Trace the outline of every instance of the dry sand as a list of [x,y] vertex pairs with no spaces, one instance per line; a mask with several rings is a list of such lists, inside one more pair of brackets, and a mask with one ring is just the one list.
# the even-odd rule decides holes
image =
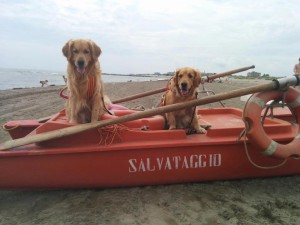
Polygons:
[[[264,224],[277,224],[296,225],[300,224],[300,176],[293,176],[262,179],[253,179],[229,181],[224,181],[157,186],[107,189],[33,191],[12,191],[0,190],[0,225],[20,224],[24,225],[31,224],[62,224],[117,225],[121,224],[136,225],[170,225],[207,224],[211,225],[220,224],[237,224],[241,225]],[[10,120],[39,118],[48,116],[63,108],[64,100],[58,97],[58,93],[61,87],[48,87],[44,88],[36,88],[0,91],[0,125]],[[165,87],[166,81],[159,81],[155,82],[142,82],[112,83],[104,85],[106,92],[112,100],[121,98],[125,96]],[[261,81],[253,81],[231,80],[231,82],[206,84],[206,88],[219,93],[259,83]],[[158,103],[161,94],[151,96],[122,104],[131,108],[142,106],[149,109]],[[242,108],[244,104],[238,98],[224,101],[226,106],[232,106]],[[4,131],[0,131],[0,143],[10,138]],[[219,106],[215,103],[206,107]]]

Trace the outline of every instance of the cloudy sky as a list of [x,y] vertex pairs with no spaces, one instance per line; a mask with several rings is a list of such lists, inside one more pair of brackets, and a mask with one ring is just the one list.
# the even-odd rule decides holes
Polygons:
[[300,5],[298,0],[187,0],[183,1],[175,0],[83,0],[66,1],[60,0],[0,0],[0,50],[2,54],[0,62],[0,68],[39,69],[65,71],[66,61],[61,52],[61,48],[69,39],[86,38],[94,40],[102,49],[100,60],[103,72],[114,73],[146,73],[174,71],[177,67],[188,66],[195,67],[204,72],[221,72],[245,66],[255,65],[258,72],[271,74],[275,76],[292,75],[294,64],[298,62],[300,55]]

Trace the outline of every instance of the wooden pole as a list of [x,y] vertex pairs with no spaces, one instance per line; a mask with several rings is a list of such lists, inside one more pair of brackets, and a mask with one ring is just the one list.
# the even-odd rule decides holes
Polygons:
[[5,150],[20,146],[64,137],[79,133],[93,129],[115,124],[117,124],[134,120],[152,116],[157,115],[162,115],[168,112],[179,110],[185,108],[193,107],[210,103],[232,98],[253,93],[265,91],[275,90],[279,88],[290,86],[294,86],[299,84],[299,78],[296,78],[296,76],[292,76],[285,79],[284,78],[279,81],[273,81],[269,83],[235,90],[226,93],[222,93],[210,96],[205,97],[187,102],[175,104],[157,108],[152,109],[123,116],[114,119],[104,120],[93,123],[89,123],[75,126],[71,127],[30,136],[5,142],[0,146],[0,151]]
[[255,67],[253,64],[252,66],[244,67],[237,69],[221,73],[217,74],[215,74],[211,75],[205,78],[208,79],[204,81],[207,81],[218,78],[234,74],[236,73],[245,71],[251,69],[255,68]]
[[132,100],[148,96],[155,94],[161,93],[166,91],[166,88],[160,88],[162,89],[157,89],[155,90],[142,93],[130,96],[120,99],[112,101],[112,103],[116,104]]
[[[160,88],[162,89],[159,89],[142,93],[130,96],[116,100],[112,101],[112,103],[116,104],[132,100],[148,96],[155,94],[161,93],[166,91],[168,89],[164,88]],[[256,67],[253,64],[252,66],[244,67],[217,74],[211,75],[208,77],[203,77],[204,81],[208,81],[213,79],[230,75],[240,72],[245,71]]]

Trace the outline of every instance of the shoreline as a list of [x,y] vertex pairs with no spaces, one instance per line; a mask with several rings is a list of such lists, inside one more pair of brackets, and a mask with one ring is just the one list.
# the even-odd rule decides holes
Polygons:
[[[102,81],[106,84],[116,83],[120,83],[137,82],[137,83],[142,82],[150,82],[163,81],[167,81],[173,76],[167,76],[143,75],[129,75],[111,74],[103,74],[109,76],[134,77],[138,77],[143,78],[147,77],[148,78],[153,78],[149,80],[137,80],[117,81],[107,81],[109,82]],[[57,83],[59,84],[47,84],[46,86],[42,87],[41,84],[37,84],[36,86],[28,87],[13,87],[4,89],[0,89],[0,93],[2,91],[21,90],[24,89],[41,88],[54,87],[58,87],[65,86],[65,84]],[[248,79],[246,78],[242,79],[238,78],[230,77],[230,81],[235,82],[249,82],[253,83],[264,82],[268,82],[272,80],[259,79],[253,78],[255,79]],[[220,78],[215,78],[216,82],[220,81],[218,80],[221,79],[223,83],[227,79],[224,77]]]

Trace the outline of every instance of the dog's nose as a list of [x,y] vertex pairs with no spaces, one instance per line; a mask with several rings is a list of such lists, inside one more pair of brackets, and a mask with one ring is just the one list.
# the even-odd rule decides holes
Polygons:
[[181,89],[183,90],[187,90],[187,84],[188,83],[184,82],[182,83],[181,84]]
[[77,62],[78,66],[78,67],[83,68],[84,66],[84,60],[79,59]]

